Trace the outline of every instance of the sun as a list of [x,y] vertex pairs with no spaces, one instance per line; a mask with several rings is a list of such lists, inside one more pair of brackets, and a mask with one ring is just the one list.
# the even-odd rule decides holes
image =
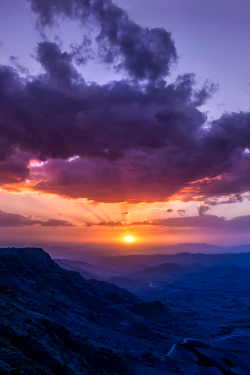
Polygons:
[[126,236],[124,240],[126,241],[124,242],[130,243],[134,242],[134,237],[131,236],[131,235],[127,235],[129,236]]

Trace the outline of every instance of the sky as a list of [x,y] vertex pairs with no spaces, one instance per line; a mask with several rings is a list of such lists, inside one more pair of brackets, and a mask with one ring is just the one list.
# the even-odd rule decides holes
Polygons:
[[221,0],[217,1],[183,0],[56,0],[1,0],[0,5],[0,242],[29,244],[42,243],[81,243],[122,245],[128,235],[139,245],[170,244],[182,242],[204,242],[223,245],[234,245],[250,243],[250,104],[250,52],[248,45],[250,26],[248,18],[250,7],[249,0]]

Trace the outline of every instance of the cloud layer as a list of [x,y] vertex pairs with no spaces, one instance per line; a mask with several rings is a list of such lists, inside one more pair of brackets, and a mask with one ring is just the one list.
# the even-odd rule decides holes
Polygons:
[[44,222],[44,221],[33,219],[35,218],[25,216],[21,214],[9,213],[6,212],[2,210],[0,210],[0,227],[19,227],[30,226],[39,225],[43,227],[58,227],[62,226],[65,227],[70,227],[75,226],[69,222],[64,220],[60,220],[50,219],[49,220]]
[[129,223],[125,222],[103,221],[98,223],[88,222],[86,224],[87,227],[95,226],[110,227],[121,228],[141,226],[155,226],[172,228],[203,229],[211,229],[214,231],[221,231],[230,233],[233,232],[249,232],[250,224],[250,215],[235,217],[227,221],[224,217],[219,217],[215,215],[203,215],[201,216],[191,216],[162,219],[150,221],[146,220],[138,222],[133,222]]

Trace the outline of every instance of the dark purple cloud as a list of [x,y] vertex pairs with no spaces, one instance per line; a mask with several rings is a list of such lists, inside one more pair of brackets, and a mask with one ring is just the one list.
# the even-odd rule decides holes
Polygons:
[[[142,80],[157,80],[169,74],[171,63],[176,61],[177,57],[175,46],[170,33],[161,28],[155,28],[153,29],[142,27],[130,20],[126,12],[114,4],[109,0],[52,0],[48,1],[40,0],[29,0],[32,10],[38,15],[40,26],[53,25],[59,16],[65,16],[78,21],[82,26],[86,27],[86,23],[90,22],[95,24],[98,30],[98,34],[96,38],[98,57],[105,63],[111,65],[118,71],[124,72],[131,78]],[[74,48],[74,52],[78,54],[78,60],[85,62],[87,57],[81,53],[86,51],[86,37],[84,34],[83,39],[83,46],[79,45],[78,48]],[[202,93],[200,96],[206,95],[206,93]]]
[[57,227],[61,226],[68,227],[72,227],[75,225],[71,223],[70,222],[65,220],[49,219],[49,220],[45,222],[41,222],[40,225],[44,227]]
[[[221,167],[222,167],[221,174],[218,178],[207,180],[194,184],[193,188],[196,194],[208,198],[213,197],[228,196],[232,197],[228,200],[222,200],[223,203],[228,203],[241,202],[243,199],[242,194],[250,190],[250,178],[248,173],[250,165],[250,154],[245,152],[244,145],[245,141],[242,140],[242,148],[232,145],[235,141],[229,134],[225,134],[224,143],[230,142],[230,147],[233,147],[233,151],[229,150],[218,149],[218,157],[219,159],[223,153],[224,162]],[[246,113],[246,128],[248,125],[250,130],[250,116]],[[238,126],[239,137],[243,136],[242,129]],[[237,123],[235,123],[235,128],[231,131],[237,131]],[[229,120],[228,125],[228,132],[231,127]],[[211,146],[211,148],[215,146]]]
[[23,181],[29,177],[29,168],[26,166],[29,161],[29,156],[19,152],[12,147],[5,144],[3,138],[1,143],[1,136],[0,138],[0,149],[2,145],[3,146],[0,152],[0,186],[6,184],[12,184],[19,183]]
[[167,209],[166,212],[169,213],[173,212],[173,209]]
[[49,219],[49,220],[45,222],[40,220],[35,220],[35,219],[31,217],[27,217],[21,214],[8,213],[2,210],[0,210],[0,227],[20,227],[29,226],[40,225],[44,227],[58,227],[63,226],[70,227],[74,226],[73,224],[67,221],[63,220],[59,220]]
[[186,228],[193,229],[197,228],[202,229],[209,229],[227,232],[249,232],[250,222],[250,215],[244,216],[235,217],[227,221],[224,217],[220,217],[213,215],[204,215],[202,216],[193,216],[179,217],[164,219],[154,220],[152,221],[146,220],[139,222],[126,223],[122,222],[115,222],[111,221],[109,222],[103,221],[98,223],[88,222],[86,224],[87,227],[95,226],[114,227],[121,228],[125,227],[144,226],[159,226],[173,228]]
[[[195,103],[199,92],[195,90],[193,74],[179,77],[175,84],[159,86],[154,84],[149,84],[144,87],[127,81],[114,82],[101,86],[94,84],[86,84],[76,71],[73,65],[69,54],[61,52],[58,46],[49,42],[39,43],[37,54],[45,70],[44,74],[24,82],[15,70],[5,67],[0,68],[0,110],[2,122],[0,137],[4,144],[2,151],[2,169],[13,170],[13,155],[19,153],[17,176],[17,181],[22,181],[30,177],[27,166],[29,159],[52,160],[44,166],[40,181],[34,189],[75,198],[85,197],[100,202],[135,201],[162,201],[179,191],[193,181],[218,175],[231,166],[230,156],[220,164],[216,157],[216,152],[211,152],[203,147],[210,133],[202,128],[207,118],[198,109]],[[16,182],[10,175],[6,175],[4,183]],[[70,163],[66,160],[77,155],[79,159],[74,160]]]
[[[250,155],[246,150],[250,145],[250,113],[228,113],[207,125],[207,118],[200,108],[216,90],[216,86],[207,81],[201,88],[197,88],[195,74],[185,74],[169,85],[165,80],[172,62],[176,59],[176,51],[170,35],[166,30],[143,28],[131,21],[125,12],[108,0],[53,0],[49,1],[30,0],[31,6],[38,16],[41,27],[52,26],[60,15],[69,17],[82,23],[91,22],[93,27],[97,27],[99,33],[96,42],[98,49],[92,56],[115,66],[116,70],[126,73],[124,79],[101,85],[86,82],[76,68],[75,62],[85,58],[84,48],[91,48],[90,43],[84,36],[84,46],[75,45],[68,51],[63,51],[60,46],[47,40],[38,43],[36,57],[42,68],[41,74],[24,78],[19,66],[0,66],[0,183],[2,187],[10,189],[10,185],[24,182],[27,178],[33,182],[29,185],[37,191],[75,198],[87,198],[96,202],[146,202],[165,201],[176,193],[185,200],[213,201],[221,196],[234,195],[239,202],[242,193],[250,191]],[[30,160],[46,161],[43,165],[30,167]]]
[[88,227],[97,226],[114,227],[118,227],[131,226],[122,222],[107,221],[103,221],[98,223],[91,222],[87,222],[84,224]]
[[204,204],[200,204],[199,206],[198,204],[198,208],[197,206],[198,210],[199,216],[203,216],[208,212],[206,211],[210,210],[209,206],[208,206]]
[[240,194],[236,194],[234,195],[229,197],[225,199],[209,199],[205,201],[205,204],[209,206],[215,206],[223,204],[231,204],[239,202],[243,202],[244,199],[242,195]]

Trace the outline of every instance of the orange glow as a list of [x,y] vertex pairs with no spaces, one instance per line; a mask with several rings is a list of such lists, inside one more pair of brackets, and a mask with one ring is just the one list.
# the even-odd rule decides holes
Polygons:
[[41,161],[35,160],[31,160],[29,166],[31,168],[40,167],[44,165],[46,163]]
[[[32,190],[33,182],[29,183],[23,181],[14,185],[6,185],[0,188],[0,209],[8,213],[14,213],[23,215],[27,217],[35,217],[42,221],[55,220],[63,220],[73,223],[73,227],[48,227],[39,225],[18,227],[0,228],[1,242],[34,245],[45,242],[58,243],[96,244],[97,247],[105,245],[106,247],[113,246],[118,249],[129,251],[136,249],[146,249],[154,246],[172,244],[179,242],[204,242],[224,243],[224,234],[220,236],[209,231],[199,230],[199,234],[195,229],[162,226],[158,225],[147,225],[151,222],[179,216],[177,210],[182,209],[187,210],[187,215],[197,216],[197,207],[200,202],[182,202],[178,200],[171,200],[167,202],[160,202],[139,204],[117,203],[100,203],[90,202],[85,199],[71,199],[62,197],[55,194],[43,193],[36,190]],[[230,218],[239,215],[237,203],[233,209],[232,205],[222,205],[224,216]],[[244,205],[240,212],[248,216],[248,206]],[[217,215],[222,215],[219,207],[215,206],[212,211]],[[90,227],[84,226],[87,222],[101,224]],[[171,208],[174,212],[170,213],[165,212]],[[104,224],[111,222],[110,226]],[[142,224],[146,219],[146,224]]]

